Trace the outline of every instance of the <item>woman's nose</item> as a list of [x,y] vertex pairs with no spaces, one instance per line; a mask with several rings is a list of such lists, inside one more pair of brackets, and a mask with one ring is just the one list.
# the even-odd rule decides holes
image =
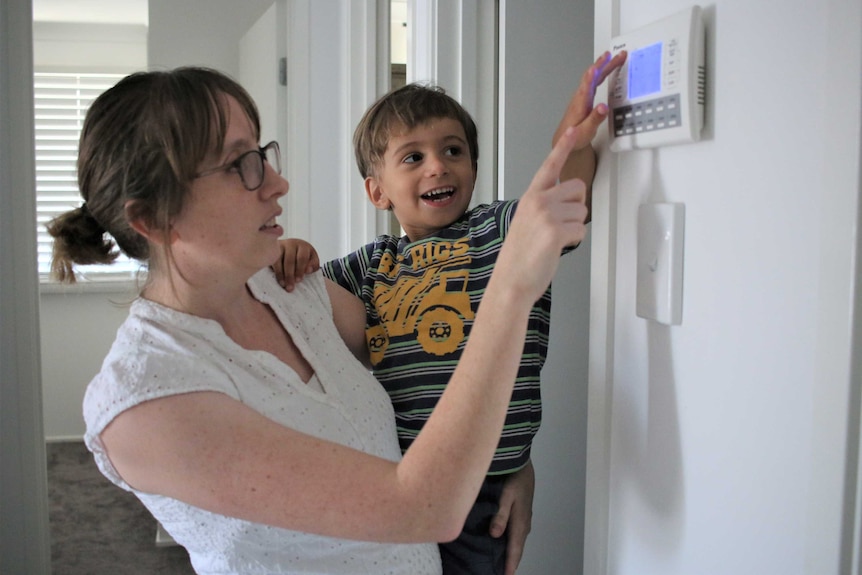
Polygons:
[[289,190],[289,182],[280,174],[276,170],[269,162],[264,162],[264,185],[260,188],[265,194],[270,195],[285,196]]

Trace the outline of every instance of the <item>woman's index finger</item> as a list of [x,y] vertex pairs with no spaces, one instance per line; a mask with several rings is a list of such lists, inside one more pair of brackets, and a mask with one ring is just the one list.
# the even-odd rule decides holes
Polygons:
[[570,125],[557,141],[539,169],[535,175],[531,187],[538,186],[542,189],[547,189],[556,185],[559,180],[561,171],[574,147],[577,140],[575,136],[576,129]]

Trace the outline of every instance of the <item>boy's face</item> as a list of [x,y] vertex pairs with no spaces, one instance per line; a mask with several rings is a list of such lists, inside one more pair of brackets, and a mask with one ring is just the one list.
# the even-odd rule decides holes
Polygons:
[[458,121],[450,118],[435,118],[410,130],[394,130],[381,163],[373,175],[365,179],[366,191],[373,204],[380,209],[392,209],[411,242],[425,238],[456,221],[467,211],[472,195],[476,174],[463,127]]

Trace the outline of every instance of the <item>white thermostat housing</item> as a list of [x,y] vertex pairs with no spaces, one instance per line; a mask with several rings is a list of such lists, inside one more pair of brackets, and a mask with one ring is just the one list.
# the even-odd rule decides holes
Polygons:
[[609,81],[609,106],[611,111],[608,123],[610,132],[610,150],[620,151],[699,141],[703,125],[705,96],[705,81],[704,28],[700,6],[695,6],[623,35],[613,38],[611,51],[614,55],[625,49],[629,53],[625,64],[613,73]]

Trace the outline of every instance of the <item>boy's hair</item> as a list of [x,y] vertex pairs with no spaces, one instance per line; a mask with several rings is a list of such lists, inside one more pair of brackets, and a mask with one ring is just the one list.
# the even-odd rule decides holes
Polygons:
[[444,89],[434,85],[411,83],[390,92],[382,97],[369,108],[363,116],[354,133],[353,142],[357,165],[363,178],[369,177],[382,162],[393,130],[403,126],[409,130],[436,118],[449,118],[457,121],[463,126],[474,168],[479,156],[477,128],[470,114],[455,100],[446,94]]

